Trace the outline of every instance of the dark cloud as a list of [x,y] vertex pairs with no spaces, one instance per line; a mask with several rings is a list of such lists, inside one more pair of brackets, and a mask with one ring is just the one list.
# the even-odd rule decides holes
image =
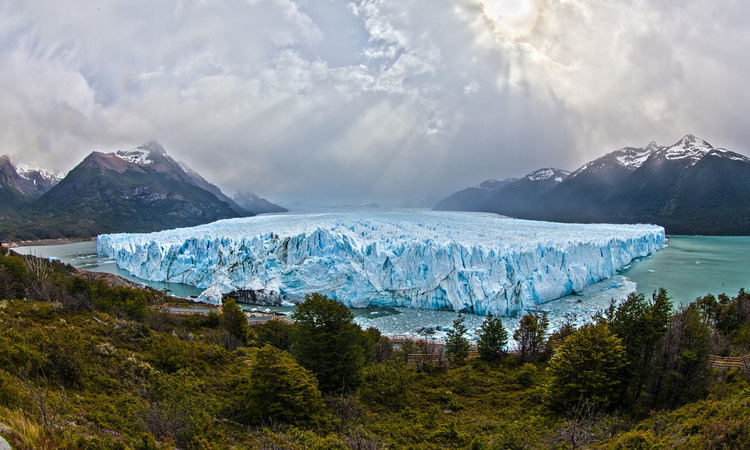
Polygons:
[[593,157],[622,146],[673,142],[689,132],[717,144],[744,153],[750,132],[743,122],[750,112],[750,91],[744,88],[750,71],[750,62],[744,55],[750,36],[742,20],[750,10],[742,2],[719,3],[701,0],[650,2],[463,0],[457,2],[364,0],[355,2],[286,0],[148,2],[67,0],[54,2],[6,0],[0,4],[0,97],[0,151],[21,162],[67,170],[90,151],[129,148],[151,139],[159,140],[174,157],[184,161],[226,190],[251,189],[274,200],[362,201],[412,198],[431,193],[439,195],[490,178],[517,176],[546,165],[572,170]]

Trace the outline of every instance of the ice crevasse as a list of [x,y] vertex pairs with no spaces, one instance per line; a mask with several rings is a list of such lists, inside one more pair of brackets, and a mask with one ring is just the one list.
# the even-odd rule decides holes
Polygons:
[[113,257],[119,267],[142,279],[190,284],[204,289],[200,299],[218,304],[227,293],[248,293],[256,302],[274,304],[300,302],[306,294],[317,292],[338,299],[349,307],[396,306],[512,316],[551,300],[582,290],[586,286],[612,276],[622,266],[662,248],[665,242],[664,228],[652,225],[568,224],[520,220],[479,213],[425,212],[286,214],[224,220],[201,226],[143,234],[101,234],[96,241],[99,255]]

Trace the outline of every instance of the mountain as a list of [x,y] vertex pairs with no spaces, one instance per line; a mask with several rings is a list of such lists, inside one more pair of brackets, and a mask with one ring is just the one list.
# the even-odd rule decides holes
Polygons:
[[163,229],[196,225],[221,219],[253,214],[245,211],[229,199],[215,186],[210,184],[196,173],[168,156],[163,147],[155,142],[150,142],[132,150],[110,153],[92,152],[62,180],[26,209],[27,227],[25,231],[35,237],[88,236],[110,232],[145,232]]
[[436,205],[433,209],[440,210],[475,211],[493,212],[510,216],[522,216],[530,213],[531,209],[544,193],[556,186],[569,176],[569,172],[553,168],[544,168],[530,173],[520,179],[512,178],[501,180],[489,180],[482,182],[479,186],[466,189],[453,194]]
[[750,234],[750,159],[737,153],[711,146],[708,142],[688,134],[674,145],[663,147],[652,142],[644,148],[628,147],[609,153],[586,164],[549,189],[531,193],[527,190],[505,186],[479,204],[471,204],[471,210],[489,211],[521,218],[567,222],[602,222],[625,223],[649,222],[661,225],[671,234],[744,235]]
[[55,172],[41,169],[34,169],[20,164],[14,167],[7,155],[2,155],[0,159],[0,218],[16,214],[18,209],[22,206],[30,203],[37,199],[60,181],[61,176]]
[[508,216],[525,216],[533,212],[537,204],[545,194],[565,180],[571,172],[553,168],[543,168],[530,173],[520,179],[507,184],[490,196],[487,202],[487,210]]
[[288,212],[287,209],[275,204],[248,191],[236,193],[233,197],[234,202],[244,209],[255,214]]
[[504,187],[518,180],[515,177],[502,180],[497,180],[493,179],[484,181],[478,186],[465,189],[455,193],[437,203],[433,209],[438,210],[463,211],[484,211],[489,207],[488,203],[491,197]]

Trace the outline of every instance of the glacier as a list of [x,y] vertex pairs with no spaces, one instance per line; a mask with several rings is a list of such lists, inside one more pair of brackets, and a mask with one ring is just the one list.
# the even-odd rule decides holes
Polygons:
[[201,226],[141,234],[105,234],[97,237],[97,252],[102,256],[113,258],[119,267],[142,279],[190,284],[203,289],[200,300],[217,303],[228,293],[245,293],[257,303],[275,304],[298,303],[307,294],[316,292],[335,298],[350,307],[393,306],[513,316],[524,310],[531,310],[546,302],[581,290],[586,286],[613,276],[618,269],[636,258],[646,256],[662,248],[665,242],[664,228],[653,225],[569,224],[521,220],[483,213],[414,211],[271,215],[223,220]]

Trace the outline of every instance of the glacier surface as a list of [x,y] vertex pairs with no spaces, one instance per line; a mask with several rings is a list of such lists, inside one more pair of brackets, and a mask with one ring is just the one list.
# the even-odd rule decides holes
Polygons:
[[512,316],[525,309],[532,309],[543,303],[581,290],[586,286],[612,276],[622,266],[662,248],[666,239],[663,228],[652,225],[568,224],[520,220],[480,213],[412,211],[276,215],[224,220],[201,226],[143,234],[118,234],[100,235],[97,240],[97,253],[114,259],[119,267],[142,279],[190,284],[204,289],[200,299],[218,303],[223,295],[234,291],[248,293],[258,302],[275,304],[300,302],[308,293],[318,292],[337,299],[350,307],[396,306]]

